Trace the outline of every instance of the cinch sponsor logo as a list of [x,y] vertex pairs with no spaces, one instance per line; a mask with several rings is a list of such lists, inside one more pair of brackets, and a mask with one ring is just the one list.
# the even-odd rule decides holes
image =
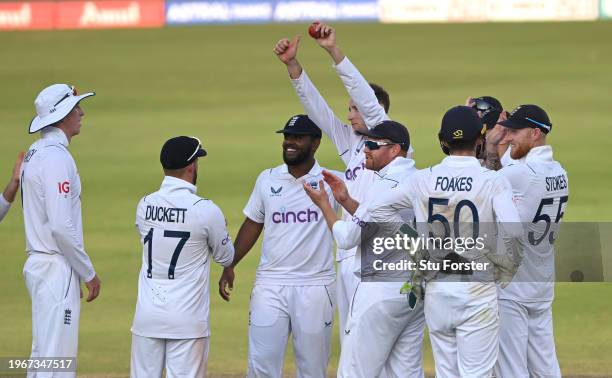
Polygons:
[[353,223],[357,224],[359,227],[363,228],[369,225],[358,217],[359,216],[353,215],[351,219]]
[[20,8],[13,10],[0,10],[0,28],[14,28],[25,27],[30,26],[32,19],[32,15],[31,8],[29,4],[24,4]]
[[318,216],[318,212],[310,209],[299,211],[298,212],[288,211],[274,212],[272,215],[272,221],[277,224],[284,223],[304,223],[317,222],[319,218]]
[[127,7],[119,8],[113,8],[99,9],[95,2],[88,2],[84,4],[83,12],[79,19],[79,25],[83,26],[102,25],[106,26],[115,25],[138,25],[140,22],[140,7],[138,3],[134,2],[129,3]]
[[345,179],[351,181],[352,181],[356,180],[359,171],[365,169],[365,161],[359,165],[353,168],[350,168],[345,171]]

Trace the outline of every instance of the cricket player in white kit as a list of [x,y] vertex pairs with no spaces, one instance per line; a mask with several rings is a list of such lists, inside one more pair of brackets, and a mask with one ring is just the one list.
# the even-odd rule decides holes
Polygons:
[[[64,84],[54,84],[42,90],[35,100],[37,115],[32,121],[29,128],[30,133],[41,132],[41,137],[29,147],[22,165],[21,181],[27,257],[23,272],[32,303],[32,357],[76,357],[78,346],[78,327],[80,315],[80,281],[84,280],[89,292],[87,302],[94,300],[100,292],[100,283],[83,243],[81,205],[81,183],[75,162],[68,149],[71,139],[80,133],[83,112],[80,106],[80,100],[94,95],[94,93],[77,94],[74,87]],[[60,376],[65,377],[75,376],[76,373],[29,372],[30,377]]]
[[143,247],[142,267],[139,276],[138,297],[132,330],[131,378],[161,378],[165,367],[167,377],[205,377],[209,345],[209,309],[210,305],[209,282],[211,259],[224,266],[230,266],[234,257],[234,249],[226,228],[225,218],[219,207],[209,200],[198,196],[196,187],[198,164],[198,158],[207,155],[197,138],[182,136],[169,139],[162,148],[160,159],[165,175],[160,190],[142,198],[137,206],[136,225]]
[[[317,43],[329,53],[334,62],[333,66],[343,83],[350,97],[348,120],[351,124],[347,125],[339,118],[334,113],[297,60],[297,52],[300,40],[299,35],[292,40],[282,39],[276,44],[274,51],[282,62],[286,64],[293,87],[306,113],[333,142],[346,167],[344,178],[346,182],[351,196],[358,201],[363,201],[370,186],[375,180],[374,173],[365,167],[364,145],[365,141],[364,133],[382,121],[389,119],[387,115],[390,104],[389,97],[386,91],[378,85],[368,83],[358,70],[342,52],[336,44],[336,31],[328,25],[320,23],[316,26],[316,31],[320,37],[316,39]],[[345,322],[358,281],[353,270],[353,264],[356,248],[345,249],[338,246],[336,254],[337,266],[337,301],[342,341]],[[351,221],[351,214],[343,210],[343,219]],[[409,157],[412,153],[412,146],[410,146]]]
[[[371,219],[376,222],[400,222],[397,212],[412,206],[420,235],[433,231],[435,226],[444,225],[446,237],[460,237],[459,221],[471,225],[469,232],[482,236],[483,224],[499,222],[499,229],[509,249],[511,257],[505,260],[514,269],[520,262],[519,239],[522,233],[517,210],[513,205],[511,188],[506,179],[498,173],[482,167],[476,157],[483,146],[483,124],[474,110],[463,105],[449,109],[443,118],[439,137],[444,152],[450,155],[437,165],[417,172],[401,185],[381,195],[380,199],[370,206]],[[426,276],[425,299],[425,316],[429,331],[436,367],[436,377],[487,377],[491,376],[498,352],[498,330],[499,326],[496,285],[491,277],[476,278],[476,272],[469,271],[461,272],[440,270]],[[492,250],[479,251],[478,260],[489,261]],[[452,251],[444,259],[462,258],[459,252]],[[467,274],[475,274],[471,280]]]
[[513,280],[508,286],[499,290],[500,325],[500,354],[495,370],[498,378],[544,377],[562,377],[556,355],[553,331],[552,306],[554,294],[555,268],[554,240],[558,237],[559,223],[563,217],[568,200],[568,183],[567,172],[553,157],[552,147],[546,143],[546,137],[553,127],[544,109],[534,105],[521,105],[512,112],[508,120],[501,122],[506,131],[504,142],[510,144],[513,162],[499,171],[512,185],[513,196],[523,224],[527,225],[527,241],[524,245],[524,259]]
[[[291,118],[279,133],[284,133],[283,158],[285,164],[263,171],[258,177],[248,202],[243,211],[246,217],[235,240],[236,255],[232,268],[225,268],[220,281],[220,293],[226,300],[230,298],[225,286],[232,288],[234,276],[233,269],[252,247],[263,229],[262,253],[250,302],[248,377],[281,377],[286,346],[291,333],[296,363],[296,377],[326,377],[329,357],[335,302],[335,276],[333,264],[333,239],[322,214],[302,188],[304,183],[316,187],[322,178],[322,169],[313,157],[320,143],[321,131],[306,115],[298,115]],[[332,202],[333,194],[328,189],[327,194]]]
[[20,178],[22,161],[23,161],[24,153],[20,152],[18,156],[17,160],[14,165],[11,178],[9,181],[2,194],[0,194],[0,222],[2,221],[8,212],[13,201],[14,201],[16,194],[19,189]]
[[[339,364],[338,377],[423,377],[422,356],[422,346],[425,324],[422,303],[411,309],[406,295],[400,293],[403,282],[409,279],[408,274],[401,281],[393,282],[385,281],[383,277],[376,278],[376,273],[372,269],[362,270],[361,261],[361,245],[363,227],[367,227],[369,219],[367,208],[380,194],[408,180],[417,170],[412,159],[405,157],[410,144],[409,131],[402,125],[393,121],[383,121],[368,132],[365,146],[366,168],[375,172],[375,180],[366,195],[363,205],[351,198],[344,183],[335,176],[324,172],[325,179],[332,189],[336,199],[352,216],[350,221],[339,219],[329,202],[322,181],[318,191],[305,184],[305,189],[315,203],[322,211],[338,245],[344,248],[357,248],[353,270],[362,279],[367,276],[371,277],[371,281],[359,282],[349,311]],[[406,222],[413,222],[414,215],[410,208],[401,215]]]

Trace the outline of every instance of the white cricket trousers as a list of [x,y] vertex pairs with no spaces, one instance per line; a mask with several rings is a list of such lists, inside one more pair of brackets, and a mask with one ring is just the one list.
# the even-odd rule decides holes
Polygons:
[[[23,273],[32,304],[32,344],[31,357],[77,357],[78,341],[78,330],[80,314],[80,280],[63,255],[58,254],[36,253],[30,253],[23,268]],[[28,378],[62,377],[61,378],[75,377],[77,372],[28,372]]]
[[282,377],[284,356],[289,335],[292,335],[296,367],[296,377],[301,378],[313,377],[320,378],[326,377],[329,358],[335,302],[335,283],[328,285],[296,286],[266,285],[256,284],[251,294],[249,328],[248,377]]
[[533,377],[538,378],[561,377],[560,367],[557,359],[553,332],[552,301],[536,302],[521,302],[505,299],[499,299],[500,321],[500,353],[495,369],[496,378],[514,378]]
[[209,348],[209,338],[179,339],[168,339],[144,337],[132,334],[132,340],[131,363],[130,374],[131,378],[162,378],[164,367],[166,368],[166,378],[197,378],[206,377],[206,372]]
[[425,321],[422,303],[417,305],[413,311],[409,309],[407,296],[399,293],[402,283],[390,282],[360,282],[357,286],[348,319],[339,363],[338,377],[347,378],[401,377],[412,378],[420,378],[424,377],[422,357]]
[[340,345],[342,345],[346,323],[352,299],[355,292],[356,288],[360,281],[359,277],[354,272],[354,256],[351,256],[337,262],[336,300],[338,311]]
[[492,376],[493,369],[498,356],[499,338],[499,321],[497,295],[497,289],[495,283],[463,282],[434,282],[427,283],[425,295],[425,316],[429,332],[435,363],[436,377],[442,378],[457,377],[466,377],[475,378]]

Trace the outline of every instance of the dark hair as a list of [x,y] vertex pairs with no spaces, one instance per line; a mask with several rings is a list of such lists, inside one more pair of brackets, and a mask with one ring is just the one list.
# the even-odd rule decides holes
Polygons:
[[451,141],[447,142],[449,152],[452,153],[456,151],[473,151],[475,147],[477,142],[482,138],[480,136],[473,140],[465,140]]
[[389,95],[382,87],[378,85],[373,83],[369,83],[370,86],[373,90],[378,101],[384,108],[386,113],[388,113],[390,108],[390,99]]

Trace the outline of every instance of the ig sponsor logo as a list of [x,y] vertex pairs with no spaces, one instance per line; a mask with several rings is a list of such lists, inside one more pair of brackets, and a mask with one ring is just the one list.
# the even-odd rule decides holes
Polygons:
[[58,188],[59,194],[68,194],[70,191],[70,185],[69,181],[66,181],[58,183]]

